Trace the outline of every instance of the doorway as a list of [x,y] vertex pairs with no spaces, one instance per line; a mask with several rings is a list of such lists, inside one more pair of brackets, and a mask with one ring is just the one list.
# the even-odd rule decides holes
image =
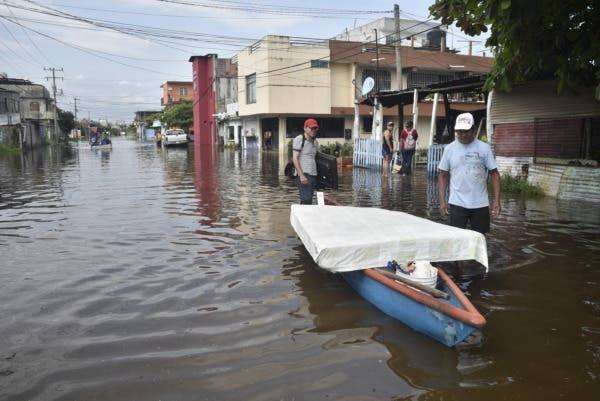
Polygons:
[[277,150],[279,145],[279,118],[265,118],[261,120],[261,135],[263,150]]

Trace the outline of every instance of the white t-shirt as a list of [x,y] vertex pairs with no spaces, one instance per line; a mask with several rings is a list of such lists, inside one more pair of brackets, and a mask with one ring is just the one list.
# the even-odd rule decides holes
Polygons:
[[476,139],[468,145],[463,145],[457,140],[445,147],[438,169],[450,172],[450,191],[449,204],[471,209],[489,206],[489,202],[487,188],[487,183],[488,171],[498,168],[489,144]]

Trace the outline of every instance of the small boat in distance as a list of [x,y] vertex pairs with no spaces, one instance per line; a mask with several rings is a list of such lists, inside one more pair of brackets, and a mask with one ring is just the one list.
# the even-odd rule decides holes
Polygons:
[[417,331],[427,335],[449,347],[457,345],[486,324],[486,320],[447,274],[440,269],[436,270],[438,279],[431,288],[382,268],[391,260],[439,262],[443,261],[476,260],[487,267],[487,250],[484,236],[476,232],[448,226],[405,213],[373,208],[334,206],[292,205],[291,224],[315,262],[322,268],[341,275],[362,297],[383,312]]

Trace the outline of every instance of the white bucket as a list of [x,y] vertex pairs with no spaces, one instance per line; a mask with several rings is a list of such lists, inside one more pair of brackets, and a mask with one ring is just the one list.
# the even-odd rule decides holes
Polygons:
[[415,270],[411,274],[407,274],[403,273],[400,269],[396,269],[396,275],[415,282],[435,289],[437,282],[438,270],[427,261],[416,261],[415,264],[416,265]]

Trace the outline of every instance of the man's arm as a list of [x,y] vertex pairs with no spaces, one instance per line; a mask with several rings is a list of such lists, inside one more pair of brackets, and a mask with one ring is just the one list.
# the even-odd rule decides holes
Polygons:
[[302,184],[306,184],[308,183],[308,179],[307,178],[304,174],[301,167],[299,160],[300,151],[294,150],[293,149],[293,154],[292,158],[293,164],[299,177]]
[[448,185],[449,176],[449,172],[444,170],[439,170],[438,179],[438,188],[439,204],[440,214],[444,217],[448,215],[448,206],[446,202],[446,189]]
[[496,217],[500,215],[501,209],[501,203],[500,199],[501,189],[501,178],[499,173],[497,169],[492,169],[489,173],[491,177],[493,192],[492,216]]

